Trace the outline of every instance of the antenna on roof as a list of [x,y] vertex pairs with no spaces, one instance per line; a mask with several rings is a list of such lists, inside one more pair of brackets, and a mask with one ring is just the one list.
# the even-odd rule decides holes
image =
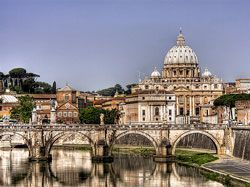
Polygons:
[[142,72],[138,71],[138,76],[139,84],[141,81],[141,73]]

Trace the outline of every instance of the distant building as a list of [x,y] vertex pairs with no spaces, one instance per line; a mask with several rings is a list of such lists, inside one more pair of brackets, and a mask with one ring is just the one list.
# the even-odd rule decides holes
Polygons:
[[163,90],[142,90],[138,92],[131,95],[126,98],[124,108],[124,121],[126,124],[131,123],[138,123],[136,122],[144,123],[148,123],[152,122],[161,123],[165,122],[168,123],[175,123],[175,96],[173,93],[169,93]]
[[216,107],[215,108],[212,100],[208,103],[203,105],[201,105],[200,110],[201,108],[201,113],[200,118],[201,122],[205,123],[214,124],[218,124],[218,113]]
[[3,95],[0,95],[0,118],[3,117],[9,117],[11,114],[11,109],[18,105],[18,100],[15,96],[11,95],[7,95],[9,94],[7,93]]
[[243,78],[239,79],[236,79],[235,86],[236,86],[236,90],[240,93],[250,93],[250,78]]
[[188,121],[195,120],[200,120],[201,116],[201,107],[205,105],[209,104],[210,101],[215,99],[222,95],[224,91],[222,80],[218,78],[214,75],[206,68],[202,74],[199,66],[198,59],[193,49],[186,45],[184,36],[181,31],[178,36],[176,41],[176,45],[171,48],[167,53],[164,60],[164,64],[162,74],[155,69],[152,73],[150,77],[138,82],[140,83],[132,88],[132,92],[135,93],[139,92],[142,90],[163,90],[167,93],[172,93],[175,97],[176,121],[182,123],[182,122],[186,123],[188,118]]
[[79,121],[79,113],[77,100],[76,93],[77,91],[69,86],[70,85],[66,85],[65,87],[58,89],[56,95],[57,105],[56,110],[57,116],[57,120],[58,122],[67,123],[78,123]]
[[36,109],[37,115],[39,120],[44,121],[48,121],[50,118],[51,111],[53,103],[56,105],[56,95],[54,94],[29,94],[29,95],[34,101],[34,102]]
[[114,109],[119,110],[120,103],[121,104],[125,102],[125,98],[123,97],[116,97],[114,98],[113,98],[109,100],[103,101],[101,104],[101,108],[106,110],[110,110]]
[[235,82],[227,82],[229,83],[224,83],[225,94],[233,94],[237,93],[236,85]]
[[250,100],[243,100],[245,101],[241,100],[243,101],[236,101],[235,105],[237,113],[237,122],[241,124],[248,125],[250,125]]

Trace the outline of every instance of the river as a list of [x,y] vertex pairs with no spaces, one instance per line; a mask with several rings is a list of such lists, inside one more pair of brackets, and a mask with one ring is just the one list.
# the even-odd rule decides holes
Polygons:
[[142,156],[134,155],[115,155],[115,161],[111,164],[93,164],[91,161],[91,155],[89,151],[73,150],[68,150],[56,149],[52,150],[53,161],[50,163],[32,163],[28,162],[28,151],[25,149],[18,149],[16,148],[11,151],[9,150],[0,150],[0,186],[44,187],[42,186],[51,187],[68,186],[66,187],[74,186],[113,187],[113,186],[122,187],[128,187],[133,186],[138,187],[142,186],[159,187],[179,187],[195,186],[200,187],[217,187],[224,186],[217,182],[211,181],[202,176],[199,170],[174,163],[173,164],[157,163],[153,162],[152,158],[143,158]]

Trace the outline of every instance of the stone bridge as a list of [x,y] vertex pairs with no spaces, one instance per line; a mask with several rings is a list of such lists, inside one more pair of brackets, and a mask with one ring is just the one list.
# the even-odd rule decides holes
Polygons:
[[217,154],[223,155],[224,154],[232,154],[233,150],[233,141],[231,137],[230,128],[228,128],[224,125],[202,124],[187,124],[183,125],[171,124],[133,124],[127,125],[116,124],[112,125],[86,124],[22,124],[0,125],[0,137],[8,135],[11,137],[16,136],[22,137],[29,150],[29,156],[30,160],[52,160],[50,152],[55,142],[63,138],[76,134],[85,139],[87,139],[92,149],[92,160],[98,162],[108,162],[113,160],[112,153],[112,149],[118,139],[129,134],[139,134],[145,137],[152,142],[156,153],[154,157],[154,161],[164,162],[172,158],[175,154],[176,146],[181,139],[187,135],[197,133],[202,134],[210,138],[215,145]]

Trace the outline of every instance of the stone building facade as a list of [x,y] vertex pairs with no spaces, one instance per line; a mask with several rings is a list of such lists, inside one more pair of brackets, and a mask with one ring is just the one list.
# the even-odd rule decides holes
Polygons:
[[218,78],[214,75],[206,68],[202,74],[199,65],[198,58],[193,49],[186,45],[185,39],[183,33],[180,31],[179,35],[177,36],[176,45],[171,48],[167,53],[165,57],[163,67],[162,74],[155,69],[150,78],[146,78],[133,88],[134,93],[138,92],[142,90],[148,90],[152,89],[157,90],[162,90],[173,93],[175,96],[175,109],[176,121],[179,121],[178,118],[188,117],[190,120],[200,118],[201,112],[201,106],[208,105],[210,101],[215,99],[222,95],[224,91],[223,83],[221,79]]
[[248,125],[250,125],[250,101],[248,100],[239,100],[241,101],[236,101],[235,105],[237,113],[237,122],[241,124]]
[[60,89],[58,89],[56,95],[57,105],[56,109],[57,119],[58,122],[69,123],[78,123],[79,121],[79,113],[77,99],[76,95],[77,91],[69,86],[70,85],[66,85],[66,86]]

